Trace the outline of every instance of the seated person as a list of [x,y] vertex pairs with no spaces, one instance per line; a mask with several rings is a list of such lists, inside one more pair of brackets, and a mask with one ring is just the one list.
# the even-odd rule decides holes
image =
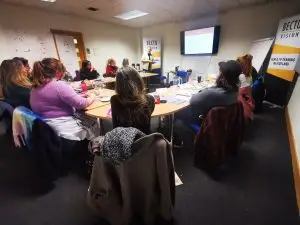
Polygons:
[[199,117],[201,115],[205,117],[211,108],[221,106],[228,106],[233,104],[237,102],[239,89],[239,76],[242,72],[241,67],[236,61],[230,60],[231,61],[223,62],[219,63],[220,74],[216,81],[216,86],[207,89],[192,96],[190,103],[190,107],[192,115],[192,122],[195,123],[200,122]]
[[112,110],[113,127],[133,127],[138,129],[147,134],[150,134],[150,129],[151,115],[154,110],[155,105],[153,97],[145,94],[145,89],[143,81],[138,72],[134,68],[128,67],[117,72],[116,81],[116,95],[112,96],[110,101]]
[[192,96],[190,100],[190,106],[184,110],[177,113],[176,114],[175,133],[179,138],[179,140],[182,140],[185,146],[189,148],[193,148],[193,143],[195,135],[200,127],[202,122],[199,117],[200,115],[204,118],[211,109],[215,107],[228,106],[234,104],[238,101],[239,83],[239,76],[241,73],[241,67],[236,61],[230,60],[231,61],[223,62],[219,63],[220,74],[216,82],[215,86],[202,91]]
[[15,57],[12,59],[21,61],[23,65],[25,68],[26,72],[29,78],[30,76],[31,78],[31,68],[29,64],[28,60],[22,57]]
[[239,76],[241,73],[241,69],[240,65],[236,61],[230,60],[231,61],[223,62],[219,63],[220,74],[216,81],[216,85],[214,87],[208,88],[192,96],[190,100],[190,105],[187,109],[183,110],[176,114],[176,118],[181,120],[184,124],[188,125],[195,124],[201,125],[201,121],[199,117],[201,114],[204,118],[211,108],[221,106],[227,106],[236,103],[238,99],[239,85]]
[[14,107],[23,106],[30,108],[29,100],[30,96],[31,83],[29,80],[28,74],[26,69],[23,65],[21,61],[17,60],[4,60],[0,66],[1,82],[2,89],[5,101]]
[[80,80],[90,80],[97,79],[99,77],[99,73],[95,70],[90,61],[86,60],[85,59],[82,63],[82,67],[80,71]]
[[118,70],[118,67],[116,66],[116,62],[113,58],[109,58],[111,59],[108,59],[106,69],[106,77],[116,77],[116,74]]
[[122,63],[122,67],[125,68],[129,67],[129,59],[128,58],[124,58]]
[[[256,69],[253,70],[252,62],[253,56],[248,54],[238,58],[237,62],[241,65],[242,73],[239,77],[240,83],[239,98],[243,105],[244,109],[245,117],[251,120],[253,120],[253,112],[255,104],[252,95],[252,90],[253,78],[252,74],[258,75],[252,72]],[[257,77],[254,77],[254,79],[257,79]]]
[[240,64],[242,71],[241,75],[239,76],[240,82],[240,88],[249,87],[251,88],[252,82],[252,56],[250,55],[243,55],[245,56],[238,57],[237,62]]
[[86,139],[90,139],[94,138],[94,134],[91,132],[90,127],[86,127],[78,117],[74,117],[75,109],[84,109],[93,103],[95,99],[94,97],[84,98],[77,94],[75,92],[70,85],[63,81],[57,81],[56,77],[58,73],[63,73],[66,71],[61,71],[61,66],[59,60],[52,58],[46,58],[41,61],[35,62],[33,68],[33,88],[31,93],[30,102],[32,111],[42,117],[57,133],[61,137],[69,140],[80,141]]
[[59,80],[69,81],[69,79],[73,79],[72,78],[71,74],[70,74],[67,72],[65,67],[61,61],[59,61],[57,66],[56,79]]

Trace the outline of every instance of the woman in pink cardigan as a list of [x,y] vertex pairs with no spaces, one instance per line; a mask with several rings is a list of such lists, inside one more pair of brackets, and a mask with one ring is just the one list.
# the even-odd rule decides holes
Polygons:
[[59,60],[52,58],[46,58],[41,61],[35,62],[33,68],[33,88],[31,92],[30,103],[33,112],[42,117],[58,134],[60,136],[67,139],[78,141],[86,139],[90,139],[94,137],[93,133],[81,123],[80,118],[75,118],[74,115],[76,109],[84,109],[95,101],[94,97],[84,98],[78,95],[72,88],[72,87],[63,81],[57,81],[56,78],[59,74],[65,72],[65,68]]

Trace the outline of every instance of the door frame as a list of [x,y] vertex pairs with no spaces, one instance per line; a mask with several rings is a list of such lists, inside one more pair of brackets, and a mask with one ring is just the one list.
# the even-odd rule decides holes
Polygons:
[[83,36],[81,32],[77,32],[64,30],[50,29],[50,30],[52,34],[56,50],[58,58],[60,59],[59,53],[56,40],[55,35],[60,35],[71,36],[75,38],[76,38],[77,42],[78,42],[78,46],[80,50],[79,52],[81,61],[86,60],[86,54],[85,47],[83,39]]

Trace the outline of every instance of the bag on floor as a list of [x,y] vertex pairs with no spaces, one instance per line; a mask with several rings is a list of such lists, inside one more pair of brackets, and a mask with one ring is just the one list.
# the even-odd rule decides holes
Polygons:
[[261,77],[254,81],[254,82],[252,86],[252,96],[254,100],[255,104],[254,111],[255,112],[257,113],[262,112],[262,107],[265,96],[266,90],[264,83],[263,77]]

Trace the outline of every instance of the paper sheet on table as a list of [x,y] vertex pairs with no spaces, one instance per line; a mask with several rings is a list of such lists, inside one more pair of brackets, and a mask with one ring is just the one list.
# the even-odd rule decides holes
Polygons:
[[175,96],[168,96],[167,97],[163,97],[159,98],[162,100],[166,100],[167,102],[167,103],[182,104],[186,102],[188,102],[188,100],[186,99]]
[[183,183],[176,172],[175,173],[175,186],[179,186],[183,184]]
[[157,94],[161,95],[167,92],[168,90],[168,88],[157,88],[156,91]]

